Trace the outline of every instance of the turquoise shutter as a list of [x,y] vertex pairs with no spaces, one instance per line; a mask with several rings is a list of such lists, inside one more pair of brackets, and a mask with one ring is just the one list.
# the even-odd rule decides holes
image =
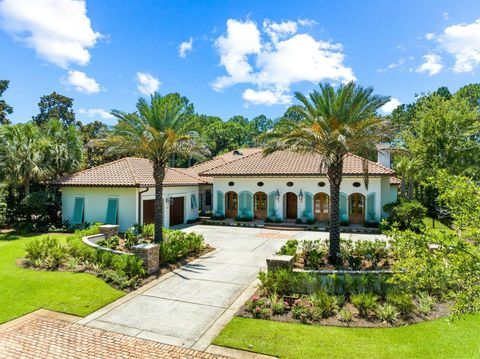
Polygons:
[[118,220],[118,198],[111,198],[109,199],[108,200],[107,207],[107,211],[105,223],[108,224],[117,224]]
[[224,215],[224,197],[223,192],[219,191],[217,191],[216,201],[217,203],[216,213],[219,215]]
[[375,202],[375,193],[370,193],[367,197],[367,221],[374,222],[376,221]]
[[305,194],[305,216],[310,219],[313,219],[313,197],[311,193],[307,192]]
[[245,195],[245,215],[249,217],[253,217],[253,196],[250,192],[246,192]]
[[74,211],[72,219],[72,224],[82,224],[84,221],[84,201],[85,201],[83,197],[77,197],[75,198],[74,207]]
[[191,196],[191,207],[192,209],[197,208],[197,203],[196,196],[197,195],[193,194]]
[[268,195],[267,207],[268,217],[273,217],[275,214],[275,192],[270,192]]
[[344,193],[340,193],[340,197],[339,195],[340,201],[340,220],[343,221],[348,221],[348,196]]
[[245,192],[241,192],[238,196],[238,202],[239,200],[238,207],[238,212],[239,216],[246,216],[246,194]]

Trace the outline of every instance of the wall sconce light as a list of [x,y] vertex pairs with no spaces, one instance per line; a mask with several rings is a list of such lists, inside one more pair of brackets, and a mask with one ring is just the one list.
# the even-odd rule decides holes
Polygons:
[[299,196],[300,202],[303,202],[303,196],[304,198],[302,190],[300,190]]
[[275,193],[275,198],[278,203],[280,196],[280,194],[278,188]]
[[165,201],[167,205],[173,205],[173,201],[174,202],[172,197],[169,196],[165,198]]

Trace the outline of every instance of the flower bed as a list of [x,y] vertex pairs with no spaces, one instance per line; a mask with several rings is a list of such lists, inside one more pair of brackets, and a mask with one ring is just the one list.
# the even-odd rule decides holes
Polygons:
[[425,293],[414,296],[407,293],[402,293],[399,289],[388,283],[388,275],[366,274],[360,276],[338,275],[332,275],[325,277],[317,273],[297,272],[283,269],[272,272],[263,272],[259,274],[260,284],[258,293],[249,300],[240,310],[238,314],[245,317],[281,321],[340,326],[369,327],[379,327],[403,325],[415,323],[440,317],[448,314],[448,304],[440,303],[433,297]]
[[[99,234],[98,224],[85,230],[77,231],[65,243],[47,236],[41,239],[29,242],[26,246],[26,256],[22,263],[23,266],[39,269],[52,270],[86,272],[96,275],[115,287],[124,290],[132,290],[157,277],[153,276],[148,277],[143,266],[143,261],[130,253],[121,251],[136,244],[149,242],[153,236],[149,237],[149,228],[143,234],[140,226],[137,233],[132,229],[129,234],[125,233],[124,237],[114,236],[98,241],[94,244],[104,248],[91,247],[83,242],[82,238]],[[159,276],[213,249],[205,244],[203,236],[198,234],[178,231],[165,230],[165,240],[160,245],[160,266]]]

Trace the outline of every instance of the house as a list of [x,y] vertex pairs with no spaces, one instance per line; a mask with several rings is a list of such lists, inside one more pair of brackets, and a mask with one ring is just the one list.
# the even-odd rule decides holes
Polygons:
[[[284,220],[295,220],[299,218],[306,220],[329,221],[329,183],[324,172],[321,171],[322,158],[318,155],[302,155],[289,151],[281,151],[265,157],[260,148],[248,148],[229,152],[188,168],[167,168],[162,202],[164,206],[164,226],[168,227],[194,220],[203,212],[231,218],[239,217],[260,219],[273,218]],[[155,186],[152,163],[147,159],[127,157],[58,179],[55,184],[61,187],[63,220],[73,224],[101,222],[120,225],[120,230],[124,231],[136,223],[154,223]],[[343,178],[340,196],[340,212],[342,221],[353,223],[377,222],[384,216],[383,205],[396,200],[397,186],[394,171],[390,169],[388,152],[379,147],[379,164],[368,160],[368,187],[364,184],[363,158],[349,153],[344,158]]]

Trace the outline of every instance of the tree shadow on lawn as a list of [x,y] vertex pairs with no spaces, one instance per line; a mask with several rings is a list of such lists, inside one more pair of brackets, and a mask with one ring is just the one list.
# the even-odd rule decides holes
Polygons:
[[0,242],[3,241],[12,241],[20,239],[39,236],[45,235],[49,235],[52,233],[41,232],[33,233],[35,232],[25,234],[23,233],[17,232],[13,230],[9,231],[7,230],[3,230],[5,231],[0,231]]

